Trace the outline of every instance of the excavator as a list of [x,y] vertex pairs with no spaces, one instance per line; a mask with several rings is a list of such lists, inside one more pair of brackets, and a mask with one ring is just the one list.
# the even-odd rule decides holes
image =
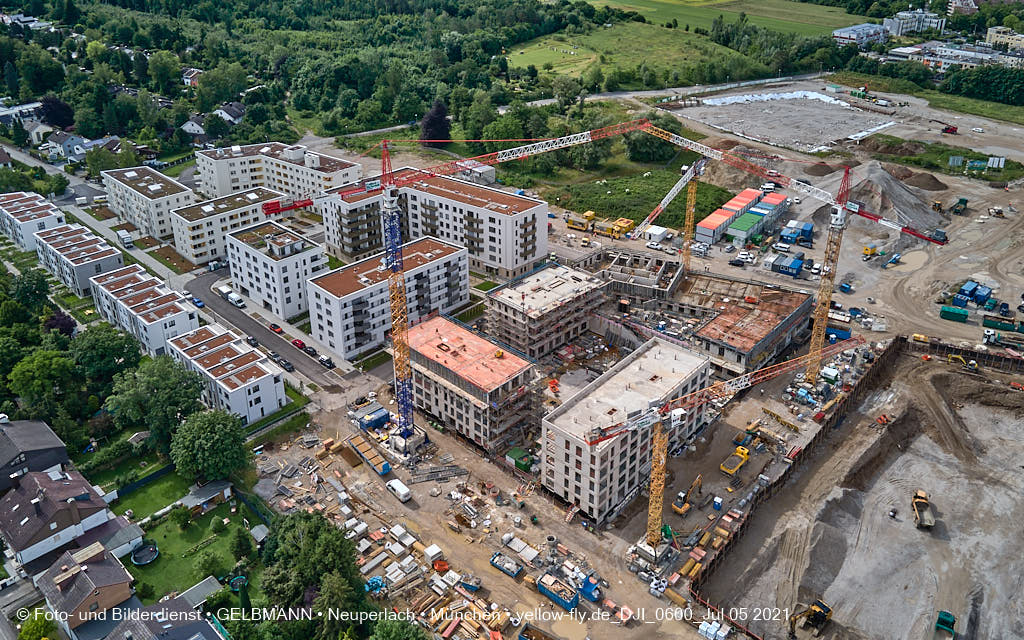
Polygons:
[[933,119],[930,121],[943,125],[941,132],[944,134],[958,134],[958,127],[938,120]]
[[916,527],[920,529],[929,529],[933,527],[935,523],[935,519],[932,512],[928,494],[923,490],[917,490],[911,500],[915,523]]
[[688,513],[692,506],[690,498],[694,496],[694,489],[699,496],[702,492],[702,475],[698,474],[688,489],[684,492],[679,492],[672,504],[673,511],[683,517]]
[[947,363],[951,364],[955,361],[958,361],[964,369],[971,371],[978,371],[978,363],[974,360],[966,361],[961,355],[955,354],[949,354],[947,357]]
[[801,609],[789,617],[789,629],[788,640],[797,640],[796,627],[796,621],[803,619],[802,629],[808,626],[813,628],[813,636],[816,637],[820,636],[832,617],[832,608],[820,599],[814,601],[810,606],[798,605],[797,609]]

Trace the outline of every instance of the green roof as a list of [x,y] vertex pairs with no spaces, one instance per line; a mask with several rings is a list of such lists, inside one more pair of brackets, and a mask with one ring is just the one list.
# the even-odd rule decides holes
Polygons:
[[514,447],[508,451],[506,455],[514,459],[521,459],[530,455],[527,451],[519,447]]
[[749,231],[763,222],[763,217],[750,213],[745,213],[730,224],[729,230],[733,230],[745,232]]

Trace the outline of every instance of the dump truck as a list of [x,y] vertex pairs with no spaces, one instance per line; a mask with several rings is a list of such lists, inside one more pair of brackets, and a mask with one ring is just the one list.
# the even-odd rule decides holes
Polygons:
[[928,494],[922,490],[917,490],[912,498],[912,507],[914,514],[915,525],[920,529],[929,529],[934,526],[935,520],[931,508]]
[[727,475],[734,476],[749,459],[750,451],[745,447],[741,446],[737,446],[734,452],[724,461],[720,465],[720,470]]
[[964,197],[960,197],[956,203],[952,206],[951,211],[953,214],[960,215],[964,215],[968,203],[968,199]]

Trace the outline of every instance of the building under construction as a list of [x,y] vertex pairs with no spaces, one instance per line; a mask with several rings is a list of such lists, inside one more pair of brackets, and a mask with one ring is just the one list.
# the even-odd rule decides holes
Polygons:
[[443,316],[433,316],[409,329],[408,337],[413,375],[413,396],[417,408],[435,418],[489,452],[493,452],[510,442],[523,440],[527,431],[538,419],[538,399],[532,388],[536,373],[533,362]]
[[487,300],[486,323],[488,334],[532,357],[540,358],[587,332],[587,314],[597,308],[603,300],[603,293],[607,284],[594,275],[554,263],[548,263],[539,269],[489,292]]
[[[708,357],[658,337],[649,340],[542,419],[542,482],[549,491],[575,505],[598,525],[607,522],[631,501],[649,481],[651,464],[652,415],[649,409],[703,388],[709,384],[710,366]],[[704,423],[704,409],[700,408],[688,412],[680,410],[665,418],[661,426],[668,435],[670,449],[677,446],[693,435]],[[618,425],[627,426],[635,427],[616,437],[591,445],[597,431]]]

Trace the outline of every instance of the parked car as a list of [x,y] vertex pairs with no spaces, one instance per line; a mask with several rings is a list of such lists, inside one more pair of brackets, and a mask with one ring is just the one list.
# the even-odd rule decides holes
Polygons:
[[270,351],[268,354],[268,358],[272,361],[277,363],[281,361],[281,355],[274,351]]
[[303,350],[304,350],[306,345],[305,344],[301,339],[295,339],[291,341],[291,344],[298,349]]
[[663,246],[656,242],[650,241],[652,242],[647,242],[645,246],[650,249],[655,250],[661,250]]
[[284,371],[290,372],[294,371],[294,366],[288,360],[282,359],[278,363]]
[[335,368],[335,364],[331,358],[327,356],[320,356],[318,360],[319,364],[323,366],[328,369],[332,369]]
[[736,251],[736,247],[735,246],[730,244],[730,245],[725,246],[724,251],[727,253],[732,253]]
[[283,330],[280,326],[275,323],[270,323],[269,326],[270,330],[277,334],[279,334],[283,333]]
[[196,297],[192,297],[192,302],[197,308],[201,308],[205,307],[205,304],[200,298]]
[[303,351],[310,356],[315,357],[319,354],[318,353],[317,350],[313,347],[308,345],[302,348]]
[[258,347],[259,346],[259,342],[258,341],[255,337],[249,336],[246,338],[246,342],[250,345],[254,347]]
[[976,133],[984,133],[984,129],[979,127],[974,127],[976,128],[972,128],[972,131]]
[[732,266],[743,267],[748,263],[744,262],[746,261],[736,258],[729,260],[728,264]]

